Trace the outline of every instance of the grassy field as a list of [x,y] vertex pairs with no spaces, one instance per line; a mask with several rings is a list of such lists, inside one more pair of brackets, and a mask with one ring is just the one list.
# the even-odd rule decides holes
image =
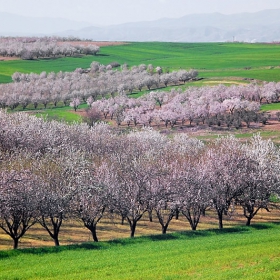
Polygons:
[[194,232],[188,231],[164,235],[158,235],[139,237],[132,239],[121,239],[97,243],[87,243],[80,245],[62,246],[58,248],[42,248],[0,252],[0,279],[6,280],[41,279],[124,279],[166,279],[255,279],[280,279],[280,260],[279,245],[280,225],[269,223],[256,225],[251,227],[240,226],[221,230],[206,230]]
[[193,68],[198,70],[200,77],[210,78],[217,77],[231,77],[248,78],[272,81],[280,81],[280,58],[279,53],[280,49],[280,45],[266,44],[224,43],[178,43],[146,42],[144,43],[131,43],[123,45],[101,47],[101,53],[97,56],[87,56],[74,58],[66,57],[54,59],[45,59],[30,61],[14,60],[16,61],[0,61],[0,82],[7,82],[11,81],[11,75],[16,71],[28,73],[30,72],[39,73],[43,71],[49,72],[54,71],[72,71],[77,68],[88,68],[92,61],[97,61],[103,64],[107,64],[115,61],[121,64],[127,63],[129,66],[138,65],[142,63],[149,64],[156,66],[162,66],[164,71],[171,70],[177,70],[181,68],[188,69]]
[[269,111],[280,110],[280,103],[273,103],[269,104],[265,104],[261,106],[261,110],[265,112]]

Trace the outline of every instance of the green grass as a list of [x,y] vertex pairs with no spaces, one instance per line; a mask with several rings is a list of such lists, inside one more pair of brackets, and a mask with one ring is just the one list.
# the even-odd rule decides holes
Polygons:
[[[35,115],[39,117],[41,117],[49,119],[53,119],[67,122],[67,123],[80,122],[82,121],[82,117],[79,114],[75,113],[74,109],[71,107],[67,106],[65,107],[49,108],[41,110],[37,110]],[[78,111],[83,108],[87,108],[88,106],[87,104],[83,104],[79,106]]]
[[248,67],[274,67],[280,65],[279,53],[280,45],[256,44],[224,43],[155,43],[135,43],[124,45],[106,47],[102,48],[102,53],[109,54],[103,58],[103,61],[110,61],[110,56],[114,56],[119,63],[126,63],[130,65],[137,65],[140,63],[159,65],[164,68],[177,69],[181,67],[186,68],[193,68],[201,70],[238,69]]
[[280,110],[280,103],[272,103],[270,104],[265,104],[261,106],[261,111],[265,111],[263,112],[274,110]]
[[132,239],[122,239],[95,244],[89,243],[77,245],[46,248],[28,249],[13,251],[0,251],[0,279],[10,280],[21,279],[121,279],[230,279],[280,279],[280,259],[279,246],[280,224],[269,224],[260,224],[249,227],[242,226],[220,230],[202,230],[194,232],[190,231],[164,235],[149,236]]
[[15,72],[29,73],[31,72],[36,73],[40,73],[44,71],[49,72],[53,72],[66,71],[68,72],[73,71],[77,68],[89,68],[91,62],[95,60],[95,56],[89,55],[91,56],[75,57],[67,57],[51,59],[25,60],[0,61],[0,83],[8,82],[12,82],[11,75]]
[[88,105],[86,103],[79,105],[79,106],[76,113],[73,108],[69,106],[64,106],[63,102],[58,102],[57,106],[56,107],[51,103],[47,104],[46,110],[43,105],[44,104],[39,104],[36,110],[32,104],[28,105],[26,109],[23,110],[21,106],[19,106],[15,109],[13,111],[9,109],[8,108],[8,112],[25,112],[36,115],[38,117],[42,117],[50,120],[52,119],[60,121],[64,121],[68,123],[78,122],[82,122],[82,118],[79,114],[79,111],[82,109],[88,108]]
[[[127,63],[129,66],[138,65],[142,63],[149,64],[162,67],[164,71],[170,70],[187,69],[193,68],[198,70],[201,77],[211,78],[214,77],[233,77],[248,78],[271,81],[280,81],[280,58],[279,53],[280,49],[280,45],[266,44],[226,43],[174,43],[152,42],[146,42],[142,43],[131,43],[123,45],[101,47],[101,51],[99,55],[95,56],[87,56],[74,58],[66,57],[54,59],[45,59],[30,61],[24,61],[20,60],[12,61],[0,61],[0,83],[12,81],[10,77],[16,71],[28,73],[30,72],[39,73],[43,71],[49,72],[54,71],[72,71],[77,68],[89,68],[91,61],[97,61],[103,64],[107,64],[115,61],[121,64]],[[244,69],[250,67],[249,71]]]
[[[247,131],[247,129],[243,132],[239,129],[240,130],[235,130],[220,132],[212,132],[206,135],[194,136],[198,139],[207,142],[217,139],[219,137],[225,136],[230,134],[235,136],[237,138],[245,140],[249,140],[252,136],[258,133],[259,133],[262,138],[265,139],[270,139],[276,144],[280,143],[280,131],[278,130],[270,130],[266,131],[259,129],[251,130]],[[202,134],[204,134],[203,131]]]

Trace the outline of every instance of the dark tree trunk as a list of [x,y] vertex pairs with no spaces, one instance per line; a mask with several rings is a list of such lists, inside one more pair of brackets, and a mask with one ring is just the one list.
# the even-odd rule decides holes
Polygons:
[[140,214],[135,217],[131,219],[127,216],[126,218],[130,226],[131,234],[130,232],[130,237],[132,238],[134,237],[137,223],[141,218],[145,211],[140,215]]
[[177,208],[175,215],[175,219],[178,220],[179,218],[179,210]]
[[149,221],[152,222],[153,221],[152,214],[152,210],[150,210],[148,211],[149,217]]
[[175,215],[175,211],[171,211],[168,217],[166,222],[164,222],[164,218],[160,211],[161,210],[156,210],[156,213],[160,224],[162,228],[162,234],[166,234],[168,226],[169,226],[169,224]]
[[181,211],[184,216],[185,216],[188,221],[190,225],[192,230],[196,230],[200,219],[201,213],[201,209],[197,209],[193,208],[195,209],[186,209],[185,211]]
[[122,216],[121,223],[121,225],[124,225],[125,216]]
[[13,238],[13,243],[14,241],[13,245],[13,249],[18,249],[19,238]]
[[130,223],[130,227],[131,231],[130,236],[132,238],[134,238],[136,227],[137,222],[136,221],[132,221],[134,222]]
[[35,224],[35,221],[31,221],[32,218],[30,217],[26,217],[26,219],[15,219],[11,222],[7,219],[4,218],[4,220],[7,226],[7,228],[4,227],[6,226],[1,226],[0,228],[13,239],[13,249],[17,249],[20,238],[23,237],[26,232],[31,226]]
[[254,203],[253,205],[248,203],[246,206],[246,204],[242,206],[243,208],[243,213],[247,220],[246,221],[246,226],[250,226],[251,225],[251,221],[253,218],[258,212],[261,208],[262,207],[257,207],[256,209]]
[[53,237],[55,245],[56,246],[60,246],[59,242],[58,235],[57,235]]
[[98,242],[98,240],[96,230],[96,226],[95,226],[93,231],[91,231],[92,233],[92,235],[94,242]]
[[162,225],[162,234],[166,234],[167,230],[169,224],[165,224],[167,225]]
[[98,242],[98,239],[96,231],[96,224],[92,223],[88,224],[85,224],[85,227],[89,229],[91,232],[94,242]]
[[221,210],[217,209],[218,218],[219,222],[219,229],[223,229],[223,210]]
[[251,225],[251,221],[253,217],[245,217],[247,218],[246,225],[246,226],[250,226]]
[[205,208],[201,210],[203,211],[201,213],[205,218],[206,214],[206,209]]
[[191,226],[192,230],[196,230],[197,226],[198,225],[193,225]]
[[40,223],[47,231],[52,239],[54,240],[55,246],[59,246],[59,240],[58,238],[60,229],[63,219],[63,217],[61,216],[58,218],[54,218],[52,217],[50,218],[52,226],[52,232],[51,230],[49,226],[48,226],[46,222],[45,217],[42,217],[42,221]]

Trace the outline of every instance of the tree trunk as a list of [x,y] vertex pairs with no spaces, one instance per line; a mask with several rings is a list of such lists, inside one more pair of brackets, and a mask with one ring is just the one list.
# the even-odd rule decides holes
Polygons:
[[177,208],[175,215],[175,219],[178,220],[179,218],[179,210]]
[[130,227],[131,231],[130,236],[132,238],[134,238],[136,227],[137,222],[135,221],[134,221],[130,223]]
[[219,222],[219,229],[223,229],[223,210],[219,210],[217,209],[218,218]]
[[56,246],[60,246],[59,242],[58,235],[57,235],[53,237],[55,245]]
[[96,231],[96,223],[86,223],[84,222],[85,227],[90,230],[91,233],[93,238],[94,242],[98,242],[98,239]]
[[255,208],[255,206],[250,204],[246,204],[242,206],[243,208],[243,213],[247,220],[246,222],[246,226],[250,226],[251,225],[251,221],[258,212],[259,211],[261,207],[259,207]]
[[98,242],[98,240],[96,231],[96,227],[95,225],[93,231],[91,231],[94,242]]
[[48,226],[44,217],[43,215],[41,222],[40,223],[47,231],[52,239],[54,240],[55,246],[59,246],[59,240],[58,238],[61,225],[63,220],[61,215],[59,218],[55,218],[51,217],[50,220],[52,224],[52,230],[51,232],[51,227]]
[[13,249],[18,249],[18,247],[19,239],[17,238],[13,238],[13,243],[14,241],[13,245]]
[[165,225],[162,225],[162,234],[166,234],[169,223]]
[[188,221],[190,225],[192,230],[196,230],[198,224],[200,219],[201,211],[200,209],[191,211],[191,209],[186,209],[184,212],[182,209],[181,213],[185,216]]
[[253,217],[249,216],[250,217],[245,217],[247,218],[246,225],[246,226],[250,226],[251,225],[251,221]]
[[166,222],[164,222],[164,218],[163,215],[162,215],[160,210],[156,210],[156,213],[160,224],[162,228],[162,234],[166,234],[168,226],[169,226],[169,224],[175,215],[175,211],[171,211],[171,212],[168,217]]
[[149,217],[149,221],[152,222],[153,221],[152,216],[152,210],[150,210],[148,211]]

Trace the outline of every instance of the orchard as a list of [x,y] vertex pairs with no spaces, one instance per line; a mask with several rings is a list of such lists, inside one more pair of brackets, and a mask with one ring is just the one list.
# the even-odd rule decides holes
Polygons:
[[98,241],[98,224],[105,212],[128,222],[130,230],[130,237],[134,237],[138,223],[145,213],[149,213],[151,219],[157,219],[164,235],[167,231],[169,223],[179,215],[185,218],[192,230],[196,230],[201,217],[207,209],[212,209],[216,212],[218,225],[222,230],[224,216],[233,211],[235,207],[243,207],[245,220],[248,226],[260,209],[268,209],[272,206],[271,198],[280,195],[279,178],[280,150],[269,140],[263,140],[259,135],[255,135],[246,144],[231,136],[219,138],[210,144],[206,144],[194,138],[190,138],[185,134],[176,134],[170,138],[150,128],[122,133],[103,123],[93,125],[81,124],[70,125],[55,121],[48,121],[21,113],[9,114],[2,110],[0,114],[0,151],[1,155],[0,168],[1,175],[0,188],[0,228],[13,239],[14,248],[18,247],[19,241],[35,223],[39,224],[46,230],[56,246],[59,246],[59,232],[65,220],[80,219],[86,228],[90,231],[94,241]]

